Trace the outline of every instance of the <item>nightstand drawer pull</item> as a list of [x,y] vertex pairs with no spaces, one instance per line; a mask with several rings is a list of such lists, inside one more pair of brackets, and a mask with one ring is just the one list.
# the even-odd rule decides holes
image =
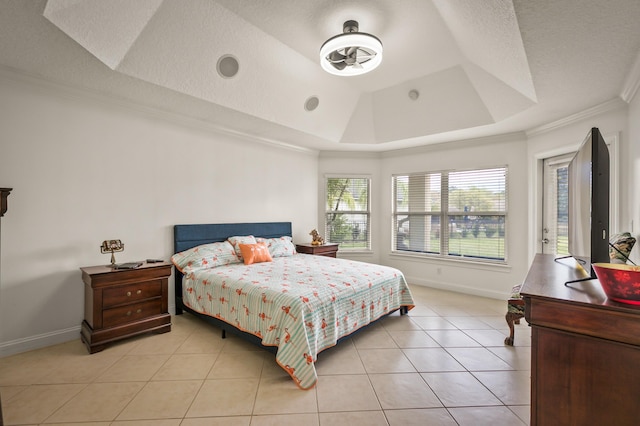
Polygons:
[[129,297],[131,296],[131,292],[129,291],[125,294]]
[[[138,314],[142,313],[142,309],[137,309],[136,312],[136,314]],[[129,316],[133,315],[132,314],[132,311],[128,311],[126,315]]]

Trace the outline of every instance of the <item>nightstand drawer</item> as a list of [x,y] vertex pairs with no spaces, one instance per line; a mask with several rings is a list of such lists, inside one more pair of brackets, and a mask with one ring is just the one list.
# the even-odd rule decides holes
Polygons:
[[159,297],[158,299],[150,300],[144,302],[122,306],[117,308],[107,309],[103,311],[103,327],[112,327],[117,325],[124,324],[152,316],[162,314],[162,301]]
[[162,283],[160,279],[151,281],[127,285],[108,288],[103,291],[103,307],[106,308],[110,307],[138,301],[162,295]]
[[336,258],[338,256],[336,254],[338,250],[339,246],[337,243],[327,243],[322,245],[300,244],[296,244],[296,250],[298,253],[316,255]]

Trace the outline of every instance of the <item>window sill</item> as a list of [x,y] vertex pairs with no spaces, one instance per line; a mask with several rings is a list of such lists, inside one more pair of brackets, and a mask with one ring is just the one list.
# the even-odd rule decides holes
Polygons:
[[359,255],[371,255],[374,253],[373,250],[350,249],[339,249],[339,253],[345,253]]
[[413,253],[403,253],[395,251],[390,252],[390,257],[414,262],[422,262],[427,261],[428,263],[445,264],[457,266],[462,266],[482,270],[489,270],[496,271],[496,270],[507,273],[511,271],[512,267],[507,262],[493,261],[471,260],[472,259],[449,257],[436,255]]

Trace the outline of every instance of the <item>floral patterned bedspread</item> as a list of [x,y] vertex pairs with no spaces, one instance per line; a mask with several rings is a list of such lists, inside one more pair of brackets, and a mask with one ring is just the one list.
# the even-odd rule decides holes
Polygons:
[[286,370],[300,388],[309,389],[315,386],[317,379],[314,363],[322,350],[334,346],[338,339],[351,333],[402,306],[413,307],[413,300],[405,279],[400,271],[390,267],[349,260],[301,254],[275,258],[271,262],[258,263],[249,265],[235,264],[197,271],[186,275],[183,282],[183,299],[185,304],[196,311],[218,318],[262,339],[264,345],[278,347],[276,358],[279,365]]

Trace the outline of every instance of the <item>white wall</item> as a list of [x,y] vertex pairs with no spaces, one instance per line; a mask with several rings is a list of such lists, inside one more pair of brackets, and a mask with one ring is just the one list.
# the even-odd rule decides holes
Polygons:
[[[152,258],[169,258],[172,253],[172,228],[174,224],[231,222],[292,221],[295,241],[306,241],[309,230],[317,226],[318,196],[317,152],[287,149],[217,133],[201,125],[158,113],[143,113],[140,108],[73,92],[49,84],[0,75],[0,187],[14,187],[8,199],[9,208],[1,223],[0,292],[0,356],[78,337],[84,310],[83,287],[79,267],[109,263],[109,255],[100,253],[99,246],[104,239],[122,239],[126,251],[115,255],[120,262]],[[173,292],[168,304],[174,308]]]
[[[528,268],[526,256],[522,249],[525,245],[525,239],[528,214],[526,194],[527,183],[526,168],[526,143],[523,134],[513,134],[492,138],[487,138],[433,146],[415,150],[401,151],[386,154],[383,161],[384,186],[381,198],[391,199],[391,175],[399,173],[478,168],[501,166],[508,166],[507,219],[506,239],[507,255],[507,265],[502,266],[474,263],[457,260],[411,258],[391,254],[389,249],[382,253],[382,261],[403,271],[409,282],[438,288],[496,298],[506,298],[513,286],[522,282]],[[388,207],[383,213],[383,223],[391,224],[391,214],[390,203],[386,203]],[[381,230],[383,240],[391,240],[391,226],[384,226]]]
[[[372,227],[372,252],[368,259],[342,252],[340,256],[378,262],[399,268],[405,275],[410,284],[422,285],[497,298],[503,298],[507,296],[511,287],[524,279],[528,265],[526,255],[527,205],[526,143],[523,134],[514,134],[500,137],[430,146],[413,149],[394,151],[376,155],[369,153],[321,153],[319,166],[320,182],[325,174],[354,173],[370,174],[372,178],[372,216],[374,220]],[[507,266],[481,265],[460,261],[429,258],[414,258],[391,254],[391,180],[393,174],[437,170],[500,166],[506,165],[509,170],[508,217],[507,239],[509,257]],[[319,217],[324,213],[320,209]]]
[[529,180],[532,184],[528,188],[532,214],[532,219],[529,230],[529,256],[531,260],[534,254],[541,251],[541,216],[542,208],[541,204],[542,180],[542,159],[565,153],[574,152],[584,140],[592,127],[598,127],[605,139],[617,140],[616,152],[612,151],[612,159],[618,163],[618,175],[611,177],[621,183],[618,198],[612,201],[616,206],[617,216],[611,218],[615,225],[610,229],[611,233],[630,230],[629,200],[630,192],[628,185],[630,140],[627,128],[628,116],[627,105],[621,101],[609,103],[610,107],[604,111],[586,115],[582,119],[569,120],[567,124],[531,134],[528,138]]
[[365,176],[371,178],[370,198],[371,210],[370,227],[373,231],[371,235],[371,252],[358,252],[338,251],[338,257],[347,258],[367,262],[380,263],[380,254],[386,247],[381,235],[378,231],[381,225],[381,218],[382,204],[389,204],[389,199],[384,199],[381,195],[383,177],[380,172],[381,166],[380,155],[376,153],[356,152],[330,152],[326,151],[320,153],[319,166],[318,192],[319,196],[318,209],[318,230],[323,233],[324,227],[326,191],[325,187],[327,175],[354,176]]
[[[540,252],[541,172],[541,160],[546,157],[576,151],[591,127],[599,127],[605,138],[615,138],[617,143],[619,193],[616,202],[618,206],[617,231],[632,230],[640,241],[640,195],[636,189],[640,181],[640,143],[632,142],[640,140],[640,100],[635,99],[629,107],[620,100],[615,100],[595,109],[540,128],[528,135],[517,134],[389,152],[375,155],[370,153],[321,153],[319,168],[319,193],[324,194],[322,178],[326,174],[355,173],[371,174],[372,178],[372,195],[377,201],[372,202],[372,216],[376,219],[373,228],[373,252],[365,260],[394,266],[402,270],[410,283],[497,298],[506,298],[512,286],[523,282],[535,253]],[[507,247],[508,253],[507,266],[491,266],[453,260],[401,256],[391,254],[391,176],[396,173],[419,172],[434,170],[471,168],[507,165],[509,172]],[[322,194],[319,203],[318,217],[323,218]],[[640,242],[631,257],[640,257]],[[359,258],[344,251],[342,257]]]

